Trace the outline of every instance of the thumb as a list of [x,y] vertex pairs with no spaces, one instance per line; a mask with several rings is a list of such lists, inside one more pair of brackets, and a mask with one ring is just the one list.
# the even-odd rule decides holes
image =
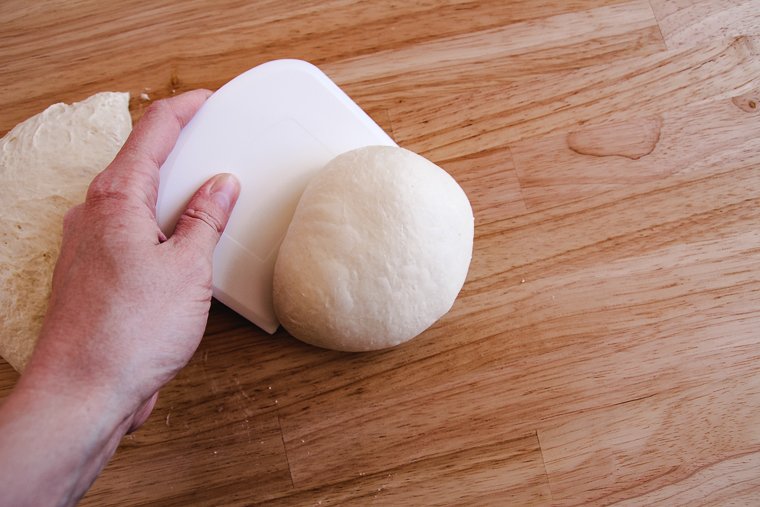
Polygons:
[[240,185],[237,179],[231,174],[219,174],[210,179],[197,191],[180,217],[170,241],[186,243],[196,249],[205,249],[211,255],[227,223],[230,215],[239,195]]

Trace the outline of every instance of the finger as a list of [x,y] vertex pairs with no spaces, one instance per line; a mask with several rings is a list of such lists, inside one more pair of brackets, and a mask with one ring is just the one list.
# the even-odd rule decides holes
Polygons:
[[159,169],[173,148],[181,130],[192,118],[212,92],[206,90],[195,90],[177,96],[157,101],[151,104],[135,127],[122,148],[108,168],[93,182],[94,192],[116,193],[130,198],[137,197],[154,212],[156,203],[159,181]]
[[190,201],[186,209],[179,219],[169,243],[202,252],[210,257],[228,221],[230,215],[239,195],[240,185],[237,179],[231,174],[219,174],[207,181],[195,194]]

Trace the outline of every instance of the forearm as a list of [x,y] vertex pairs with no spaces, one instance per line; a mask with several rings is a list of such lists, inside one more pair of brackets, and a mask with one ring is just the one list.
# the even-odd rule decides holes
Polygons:
[[40,505],[73,506],[85,492],[112,455],[130,424],[130,418],[114,409],[115,405],[99,393],[69,393],[63,385],[54,389],[42,388],[22,378],[18,386],[0,408],[0,488],[3,505],[25,506]]

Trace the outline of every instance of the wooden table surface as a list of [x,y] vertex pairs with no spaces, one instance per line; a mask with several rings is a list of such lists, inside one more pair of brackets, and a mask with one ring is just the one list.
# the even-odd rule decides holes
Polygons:
[[[270,59],[294,56],[318,64],[400,143],[436,161],[459,181],[472,200],[476,221],[474,256],[467,283],[451,312],[417,339],[399,348],[379,353],[347,354],[311,348],[280,332],[271,337],[220,305],[214,303],[205,340],[187,367],[164,390],[147,426],[127,437],[82,505],[557,505],[760,505],[760,11],[757,0],[466,0],[397,2],[338,0],[133,2],[4,0],[0,5],[0,132],[56,101],[78,101],[100,90],[129,91],[135,120],[151,100],[198,87],[216,88],[243,71]],[[18,376],[4,363],[0,364],[0,397],[6,397]]]

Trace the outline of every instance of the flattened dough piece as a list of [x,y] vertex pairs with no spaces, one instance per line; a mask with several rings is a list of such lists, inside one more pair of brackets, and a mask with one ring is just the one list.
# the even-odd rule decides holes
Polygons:
[[110,163],[125,141],[131,130],[128,93],[103,92],[71,105],[59,103],[19,124],[0,140],[0,201],[2,205],[0,221],[0,307],[3,311],[0,326],[0,355],[20,372],[31,355],[47,306],[53,270],[59,251],[63,215],[71,207],[83,201],[88,186],[93,177]]
[[274,274],[274,305],[281,323],[295,337],[317,346],[344,351],[367,351],[395,346],[421,333],[450,309],[465,280],[472,254],[474,224],[471,206],[463,190],[449,174],[423,157],[402,148],[383,146],[372,146],[350,151],[335,158],[311,180],[301,198],[279,251]]

